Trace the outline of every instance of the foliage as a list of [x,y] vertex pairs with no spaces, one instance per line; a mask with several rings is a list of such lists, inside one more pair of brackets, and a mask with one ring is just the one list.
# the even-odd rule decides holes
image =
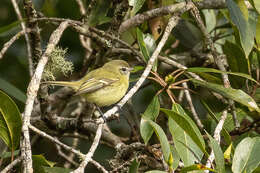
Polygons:
[[[29,20],[23,3],[18,4],[23,16],[23,21],[17,20],[16,13],[7,13],[13,10],[12,2],[5,0],[0,5],[0,90],[0,137],[9,151],[1,150],[0,171],[21,155],[19,146],[22,132],[22,121],[21,115],[26,105],[26,90],[31,79],[29,67],[35,68],[39,61],[34,54],[38,44],[43,52],[54,29],[64,20],[69,21],[69,29],[64,32],[58,45],[48,56],[49,60],[44,69],[42,80],[58,80],[64,76],[70,80],[74,80],[112,59],[124,59],[135,68],[130,77],[130,87],[134,86],[141,77],[143,71],[149,75],[136,93],[120,111],[120,123],[107,121],[108,126],[104,129],[99,146],[92,160],[98,162],[104,169],[114,172],[144,172],[151,173],[176,172],[202,172],[206,171],[223,173],[228,172],[243,173],[259,172],[260,154],[260,108],[260,0],[225,0],[224,4],[217,0],[207,4],[203,1],[192,1],[198,8],[188,7],[185,0],[132,0],[114,1],[100,0],[32,1],[39,19]],[[54,139],[50,141],[45,139],[47,135],[39,137],[37,133],[30,133],[31,139],[38,139],[31,143],[33,152],[40,155],[32,155],[34,172],[69,172],[75,169],[82,160],[80,155],[73,155],[72,149],[61,148],[54,140],[58,140],[82,152],[87,153],[96,133],[97,125],[93,116],[92,106],[65,90],[51,90],[52,95],[50,97],[46,88],[41,87],[29,92],[37,94],[31,116],[30,123]],[[29,34],[30,43],[34,56],[28,60],[26,39],[16,40],[6,52],[2,52],[8,42],[14,35],[22,30],[20,24],[25,21]],[[167,25],[171,16],[180,19],[170,34],[165,44],[161,46],[163,35],[167,31]],[[163,48],[152,65],[151,59],[158,46]],[[33,26],[34,21],[38,24],[41,39],[37,40],[34,35],[37,31]],[[85,170],[89,172],[97,172],[97,168],[89,166]],[[19,172],[22,162],[12,169]],[[83,2],[83,12],[78,5],[79,1]],[[151,64],[151,73],[144,70]],[[110,108],[103,108],[104,112]],[[209,162],[213,155],[213,162]]]

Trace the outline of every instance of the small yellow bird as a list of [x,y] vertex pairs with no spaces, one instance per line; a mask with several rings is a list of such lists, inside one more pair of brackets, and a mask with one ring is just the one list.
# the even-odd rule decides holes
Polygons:
[[48,81],[43,83],[52,85],[65,86],[72,88],[76,93],[76,95],[80,95],[84,97],[89,103],[93,103],[99,107],[108,106],[117,103],[126,93],[128,89],[129,85],[129,81],[130,71],[134,68],[131,68],[127,62],[122,60],[113,60],[103,65],[101,68],[99,68],[94,70],[88,73],[81,79],[77,81]]

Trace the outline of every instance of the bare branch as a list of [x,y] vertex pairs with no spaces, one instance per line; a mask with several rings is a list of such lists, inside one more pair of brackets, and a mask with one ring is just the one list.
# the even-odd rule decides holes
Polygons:
[[[217,141],[219,145],[220,143],[220,133],[223,127],[225,120],[227,117],[227,110],[224,110],[220,119],[216,127],[214,132],[214,136],[213,136]],[[214,153],[212,150],[206,164],[206,167],[211,167],[212,164],[215,158]],[[205,171],[205,173],[207,173],[210,171]]]
[[11,170],[14,166],[20,162],[21,162],[22,158],[23,157],[19,157],[17,158],[13,161],[7,166],[2,170],[1,169],[1,173],[6,173],[11,172]]
[[160,8],[153,9],[149,11],[147,11],[141,14],[138,14],[131,18],[123,22],[120,26],[119,31],[119,35],[120,35],[124,32],[131,27],[134,27],[139,25],[143,23],[143,22],[155,17],[171,14],[175,13],[182,12],[189,10],[191,6],[190,5],[185,3],[186,2],[182,2],[180,3],[174,4],[169,6],[165,6]]
[[24,172],[30,173],[33,172],[32,163],[31,149],[29,131],[28,127],[30,124],[30,120],[35,98],[36,98],[44,68],[48,60],[48,57],[54,48],[57,44],[61,36],[64,31],[68,26],[68,22],[62,22],[58,28],[54,31],[50,37],[50,39],[45,52],[40,59],[34,74],[29,84],[27,91],[27,98],[26,103],[25,110],[23,114],[23,121],[22,132],[23,134],[21,140],[21,153],[23,160]]
[[[191,96],[189,90],[185,89],[187,90],[184,90],[184,92],[186,96],[186,98],[190,107],[192,114],[197,124],[201,131],[202,130],[203,130],[204,127],[200,120],[200,119],[194,107]],[[182,84],[184,88],[188,88],[188,86],[186,82],[182,83]]]
[[9,41],[4,44],[2,50],[0,52],[0,59],[4,58],[3,57],[3,56],[10,46],[23,35],[24,35],[25,32],[23,31],[21,31],[19,32],[9,40]]
[[100,140],[102,132],[103,124],[99,124],[96,134],[96,135],[93,142],[91,147],[88,152],[84,157],[84,159],[81,163],[79,167],[75,170],[70,173],[79,173],[84,172],[84,170],[90,160],[92,160],[93,155],[95,151],[96,150]]
[[11,0],[11,1],[13,5],[18,18],[21,22],[22,30],[23,30],[25,34],[25,38],[27,47],[28,58],[29,64],[29,68],[30,76],[34,75],[33,74],[33,70],[32,55],[32,50],[30,44],[29,37],[26,30],[27,30],[26,27],[24,20],[23,22],[23,18],[22,16],[17,3],[16,0]]
[[[170,19],[163,35],[162,38],[159,43],[149,60],[145,69],[142,75],[135,85],[123,98],[118,104],[119,105],[114,107],[105,113],[104,116],[106,119],[110,117],[113,114],[118,111],[119,107],[117,106],[122,107],[135,93],[140,87],[143,83],[149,74],[151,70],[154,63],[163,47],[167,40],[173,28],[177,25],[179,18],[180,17],[172,16]],[[103,122],[103,120],[101,117],[100,121]]]

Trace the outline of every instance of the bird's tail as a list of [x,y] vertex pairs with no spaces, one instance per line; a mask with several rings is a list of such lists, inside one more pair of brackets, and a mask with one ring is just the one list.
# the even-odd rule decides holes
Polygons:
[[66,86],[71,88],[75,90],[77,90],[79,86],[77,82],[78,81],[44,81],[46,82],[42,82],[42,84],[52,85],[61,86]]

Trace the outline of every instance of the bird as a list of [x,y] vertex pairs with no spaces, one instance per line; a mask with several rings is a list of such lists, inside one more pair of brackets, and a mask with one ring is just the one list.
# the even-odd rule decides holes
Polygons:
[[129,80],[130,72],[133,70],[126,61],[122,60],[111,60],[103,65],[103,66],[87,73],[84,77],[76,81],[49,81],[43,82],[44,84],[62,86],[66,86],[71,88],[75,91],[75,95],[79,95],[85,98],[87,102],[92,103],[99,107],[109,106],[114,104],[118,102],[126,93],[128,89],[129,85]]

